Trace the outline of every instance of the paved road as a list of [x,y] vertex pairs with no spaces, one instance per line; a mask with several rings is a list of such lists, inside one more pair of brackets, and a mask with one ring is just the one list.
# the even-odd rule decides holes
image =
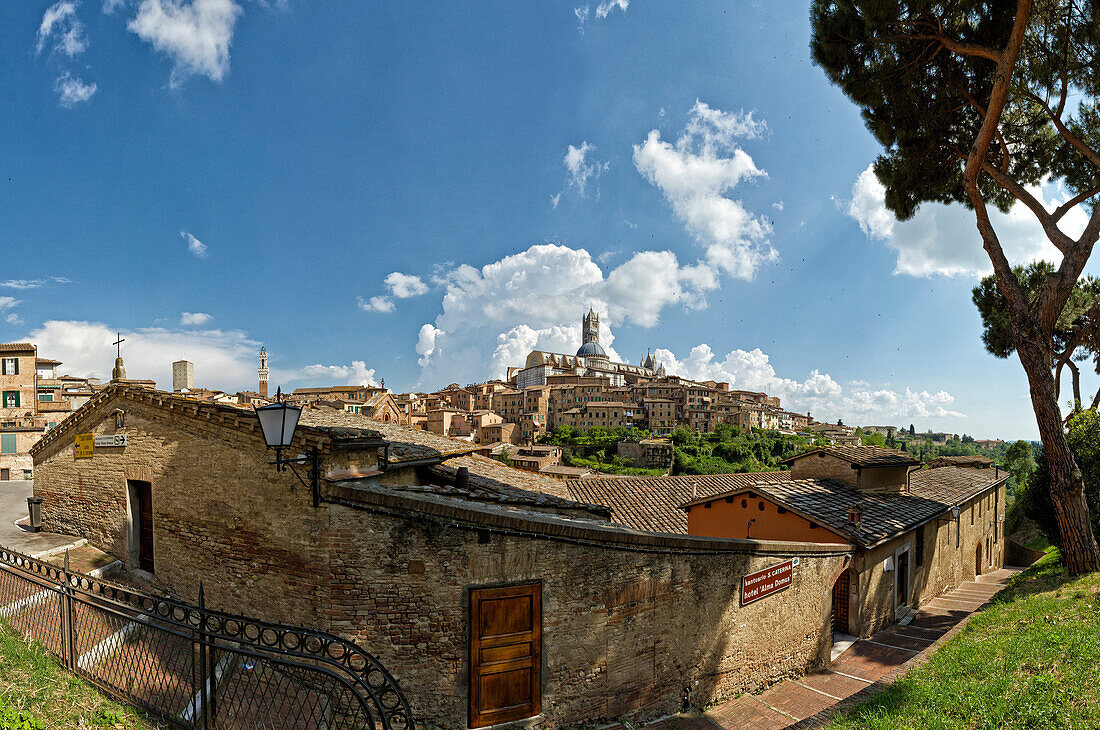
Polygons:
[[0,481],[0,546],[32,556],[77,542],[75,537],[41,532],[35,533],[14,524],[18,520],[28,516],[27,498],[33,494],[33,481],[15,480],[11,481]]

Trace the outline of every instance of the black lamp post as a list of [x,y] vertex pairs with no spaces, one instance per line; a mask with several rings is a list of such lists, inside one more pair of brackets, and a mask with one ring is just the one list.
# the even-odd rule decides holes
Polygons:
[[[266,446],[276,450],[276,460],[271,462],[279,473],[290,469],[302,484],[311,490],[314,508],[319,507],[320,497],[319,472],[319,453],[316,446],[311,446],[308,454],[301,454],[294,458],[282,458],[282,450],[290,447],[299,421],[302,409],[282,401],[281,388],[277,392],[276,401],[268,405],[254,408],[260,424]],[[308,465],[305,479],[299,473],[294,465]]]

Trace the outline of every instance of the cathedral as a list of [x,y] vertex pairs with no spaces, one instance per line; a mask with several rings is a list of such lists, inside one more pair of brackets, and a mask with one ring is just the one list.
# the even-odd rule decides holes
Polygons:
[[582,344],[574,355],[533,350],[528,356],[525,365],[517,374],[517,385],[520,390],[547,384],[547,376],[563,374],[608,378],[612,387],[621,386],[641,378],[665,377],[666,373],[663,365],[657,362],[651,352],[638,366],[611,361],[599,340],[599,315],[591,309],[582,318]]

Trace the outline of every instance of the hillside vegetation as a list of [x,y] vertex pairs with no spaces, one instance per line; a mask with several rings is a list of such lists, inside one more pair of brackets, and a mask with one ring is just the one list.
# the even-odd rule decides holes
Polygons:
[[[827,443],[821,436],[812,432],[782,433],[777,431],[754,429],[749,434],[729,425],[721,424],[711,433],[701,433],[685,428],[677,429],[669,437],[674,447],[672,474],[714,474],[776,471],[783,468],[782,460],[801,452]],[[659,470],[637,468],[617,456],[617,444],[624,442],[637,442],[648,438],[652,435],[642,428],[601,428],[577,429],[566,425],[543,437],[540,441],[564,447],[566,464],[594,469],[605,473],[647,476],[663,473]],[[940,456],[982,455],[1001,463],[1006,455],[1004,449],[992,450],[978,448],[973,439],[966,435],[937,444],[921,434],[900,433],[897,439],[857,430],[864,444],[903,449],[925,462]]]

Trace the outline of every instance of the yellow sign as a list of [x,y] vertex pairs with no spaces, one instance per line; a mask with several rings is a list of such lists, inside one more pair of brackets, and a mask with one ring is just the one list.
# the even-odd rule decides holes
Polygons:
[[76,459],[89,458],[93,458],[94,448],[94,435],[91,433],[81,433],[75,435],[74,446],[74,455]]

